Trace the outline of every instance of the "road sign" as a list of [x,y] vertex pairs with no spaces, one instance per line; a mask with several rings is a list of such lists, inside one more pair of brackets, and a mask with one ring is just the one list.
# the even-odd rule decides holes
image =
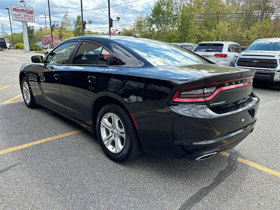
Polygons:
[[20,6],[12,5],[12,10],[11,8],[12,16],[13,21],[28,22],[35,22],[34,9],[35,8],[30,7]]

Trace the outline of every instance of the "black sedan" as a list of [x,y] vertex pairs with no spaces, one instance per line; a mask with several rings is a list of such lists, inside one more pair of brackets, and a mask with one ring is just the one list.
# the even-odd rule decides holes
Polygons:
[[178,157],[187,157],[191,159],[201,160],[211,157],[217,153],[234,147],[254,129],[259,102],[259,98],[253,94],[252,87],[253,70],[242,70],[235,68],[217,66],[197,55],[178,47],[166,43],[145,39],[130,37],[100,37],[78,37],[66,40],[54,49],[45,57],[35,55],[31,58],[33,63],[25,64],[21,68],[19,76],[20,84],[25,104],[31,108],[40,105],[52,110],[80,124],[92,131],[96,131],[97,137],[105,154],[112,160],[119,162],[137,157],[142,151],[149,152],[157,152],[167,155],[174,154]]

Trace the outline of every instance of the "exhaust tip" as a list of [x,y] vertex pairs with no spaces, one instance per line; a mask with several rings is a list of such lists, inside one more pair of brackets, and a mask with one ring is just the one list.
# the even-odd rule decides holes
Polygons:
[[200,156],[195,159],[196,161],[200,161],[204,160],[209,159],[216,155],[218,152],[214,152],[210,153]]

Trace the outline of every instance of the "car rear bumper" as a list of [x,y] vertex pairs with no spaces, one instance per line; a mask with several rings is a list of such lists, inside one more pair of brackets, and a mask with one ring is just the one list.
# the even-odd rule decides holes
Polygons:
[[275,83],[280,82],[280,72],[279,67],[275,69],[256,68],[251,67],[237,66],[235,67],[246,69],[251,69],[255,70],[255,72],[254,81],[259,82],[266,82]]
[[[253,131],[256,120],[256,114],[258,110],[259,103],[259,99],[253,95],[250,100],[245,106],[234,111],[218,114],[212,111],[205,105],[187,104],[189,105],[181,104],[169,107],[169,110],[163,110],[159,112],[148,113],[148,116],[142,116],[137,119],[139,127],[138,134],[144,151],[149,152],[178,157],[187,157],[191,159],[195,159],[200,156],[213,152],[220,152],[231,148],[235,146]],[[149,118],[149,121],[144,120]]]
[[246,127],[239,130],[218,138],[217,139],[207,140],[199,142],[193,142],[192,144],[186,145],[182,145],[183,151],[184,149],[186,153],[186,157],[190,159],[194,159],[194,160],[209,154],[213,153],[217,153],[230,149],[234,147],[238,144],[251,133],[254,129],[255,124],[255,120],[253,123]]
[[255,74],[254,80],[257,81],[276,82],[280,82],[280,72],[275,71],[271,71],[257,70]]

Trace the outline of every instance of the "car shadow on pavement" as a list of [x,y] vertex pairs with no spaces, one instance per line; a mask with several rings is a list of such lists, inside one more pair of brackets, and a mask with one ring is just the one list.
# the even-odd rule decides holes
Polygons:
[[[193,190],[193,195],[180,198],[182,202],[178,209],[183,210],[191,209],[193,207],[214,190],[219,190],[219,187],[224,181],[229,180],[231,189],[225,190],[229,192],[239,189],[242,184],[244,177],[244,173],[247,175],[248,167],[243,168],[238,172],[236,172],[238,166],[237,157],[242,155],[234,148],[227,151],[230,156],[225,157],[219,154],[209,159],[201,161],[197,161],[184,159],[179,159],[164,157],[158,157],[148,154],[144,154],[138,159],[131,162],[125,163],[122,167],[132,168],[138,171],[154,173],[158,176],[160,176],[164,179],[175,180],[181,180],[178,184],[184,180],[188,183],[188,187]],[[230,181],[236,179],[237,176],[238,182]],[[227,195],[230,196],[234,195],[234,191],[231,195]],[[197,188],[200,184],[200,188]],[[241,172],[242,176],[239,175]]]
[[270,83],[268,83],[254,82],[253,87],[259,89],[263,89],[272,90],[279,91],[280,89],[280,83],[276,84]]
[[[230,155],[227,157],[217,155],[210,159],[202,161],[193,161],[185,159],[177,159],[169,157],[158,156],[149,154],[143,154],[137,159],[124,163],[116,163],[110,160],[103,154],[101,149],[97,142],[95,135],[85,130],[82,135],[73,141],[81,141],[81,138],[85,138],[85,143],[73,152],[79,151],[80,159],[75,159],[75,164],[80,165],[79,171],[84,171],[80,178],[82,180],[92,176],[93,173],[96,173],[96,167],[102,171],[110,168],[110,173],[101,175],[106,176],[106,180],[110,180],[114,181],[117,172],[120,179],[118,182],[123,182],[127,183],[126,190],[134,189],[135,185],[135,181],[139,180],[139,183],[136,182],[136,186],[140,187],[142,185],[162,186],[168,189],[171,187],[170,192],[176,192],[178,195],[168,195],[168,198],[175,196],[177,201],[176,202],[177,207],[181,210],[190,209],[213,191],[225,191],[229,197],[234,195],[235,190],[239,189],[243,182],[248,172],[248,167],[242,167],[242,170],[238,170],[237,156],[241,156],[236,149],[228,151]],[[33,111],[25,107],[24,103],[15,103],[10,105],[7,111],[18,110],[18,118],[27,118],[23,121],[30,121],[24,125],[30,128],[36,125],[40,128],[39,122],[43,124],[47,122],[51,123],[56,123],[64,128],[72,130],[82,129],[79,125],[45,108],[39,107]],[[226,181],[231,182],[221,188],[220,185]],[[13,115],[7,112],[2,113],[7,113],[6,118]],[[61,127],[56,129],[61,133]],[[81,163],[83,157],[87,157]],[[131,176],[130,180],[124,180]],[[73,171],[69,165],[69,170]],[[94,148],[88,148],[89,146]],[[28,117],[23,116],[28,115]]]

